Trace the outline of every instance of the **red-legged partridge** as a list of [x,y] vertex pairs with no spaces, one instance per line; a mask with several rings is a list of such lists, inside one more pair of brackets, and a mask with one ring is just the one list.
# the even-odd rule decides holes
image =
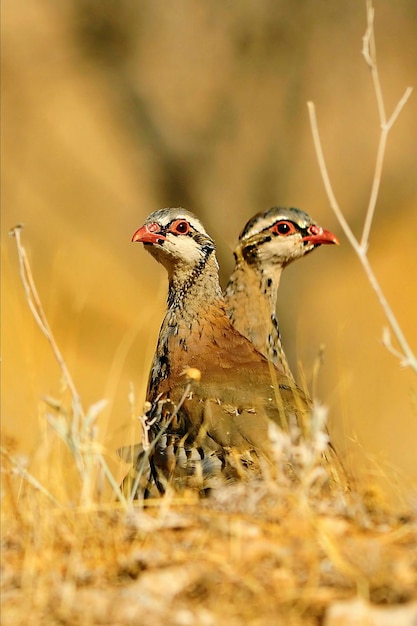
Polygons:
[[[265,212],[257,214],[249,220],[239,236],[238,244],[234,252],[235,267],[225,291],[226,310],[234,326],[255,345],[258,350],[277,366],[283,368],[288,377],[293,378],[282,344],[276,313],[277,296],[282,272],[287,265],[311,252],[317,247],[327,244],[339,244],[337,237],[329,231],[324,229],[305,212],[295,208],[273,207]],[[345,480],[345,472],[331,442],[327,451],[323,456],[324,462],[330,464],[341,480]]]
[[[217,469],[225,479],[246,471],[258,473],[262,464],[271,464],[272,458],[268,426],[272,422],[283,428],[295,423],[302,431],[309,418],[310,404],[305,395],[285,373],[280,365],[274,367],[232,324],[226,313],[224,300],[219,283],[214,242],[194,215],[181,208],[154,211],[134,234],[132,241],[143,243],[146,249],[168,272],[168,307],[161,327],[148,384],[147,399],[152,408],[148,414],[149,432],[151,445],[150,460],[152,478],[162,493],[168,480],[179,486],[200,479],[200,488],[209,485],[209,479]],[[186,373],[195,370],[199,373],[187,378]]]
[[239,237],[238,244],[234,252],[235,267],[225,291],[226,311],[236,329],[253,343],[259,351],[278,367],[281,365],[288,376],[292,376],[282,345],[276,313],[277,294],[282,272],[287,265],[309,253],[322,244],[339,244],[337,237],[317,224],[307,213],[294,208],[284,208],[274,207],[263,213],[258,213],[246,224]]

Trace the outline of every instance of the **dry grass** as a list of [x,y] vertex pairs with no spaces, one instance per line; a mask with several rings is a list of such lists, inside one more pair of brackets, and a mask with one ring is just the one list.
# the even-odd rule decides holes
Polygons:
[[[222,624],[339,624],[341,612],[349,622],[359,611],[366,623],[392,618],[390,611],[403,604],[405,624],[412,624],[417,608],[417,514],[409,509],[406,517],[391,513],[370,489],[366,494],[352,482],[347,490],[342,479],[329,482],[319,460],[327,444],[325,408],[317,407],[312,415],[309,441],[295,443],[298,437],[271,427],[271,439],[276,455],[276,477],[222,486],[203,501],[192,491],[181,496],[169,491],[163,499],[133,504],[121,494],[106,461],[106,451],[99,441],[96,420],[105,403],[99,402],[85,410],[68,368],[56,342],[43,309],[18,227],[11,231],[16,240],[22,281],[30,310],[49,343],[60,368],[68,401],[44,398],[44,435],[40,455],[41,475],[35,476],[14,448],[13,441],[5,441],[3,450],[2,569],[3,624]],[[377,605],[385,609],[375,615]],[[290,477],[285,468],[292,466]]]
[[[45,399],[46,426],[43,443],[41,476],[35,477],[17,454],[12,441],[6,441],[3,449],[2,566],[3,623],[8,624],[203,624],[340,624],[341,614],[347,622],[382,624],[381,620],[397,618],[400,604],[402,624],[412,624],[417,615],[417,514],[409,508],[406,516],[392,513],[371,489],[366,493],[352,482],[348,491],[342,481],[328,482],[319,461],[326,443],[326,410],[317,407],[313,414],[310,440],[294,444],[298,437],[273,428],[271,438],[276,454],[276,477],[224,485],[202,501],[192,490],[180,496],[170,491],[161,500],[132,504],[118,491],[116,478],[109,471],[94,423],[103,405],[102,401],[83,411],[81,400],[43,312],[19,230],[15,231],[23,281],[30,308],[51,346],[69,388],[71,403],[66,405],[50,398]],[[112,495],[105,497],[104,481],[112,488]],[[292,469],[290,478],[285,470],[290,462]]]
[[[29,279],[27,296],[49,341],[63,377],[62,393],[58,400],[48,398],[39,409],[40,438],[35,453],[28,458],[20,454],[20,443],[4,437],[2,452],[2,624],[159,625],[275,624],[284,626],[313,625],[414,626],[417,622],[417,502],[404,501],[403,514],[393,510],[369,476],[360,485],[353,481],[349,492],[336,484],[330,490],[321,487],[314,456],[320,448],[322,426],[312,447],[298,450],[297,483],[281,478],[224,486],[202,501],[192,492],[179,496],[169,492],[164,499],[131,505],[118,491],[113,449],[105,447],[97,423],[104,406],[100,400],[85,411],[66,362],[59,351],[38,298],[34,298]],[[115,356],[107,396],[113,402],[114,388],[136,330],[127,333]],[[376,201],[375,178],[361,245],[365,254]],[[291,449],[287,441],[276,441],[278,466],[284,462],[281,451]],[[63,215],[53,214],[59,228],[69,234],[69,225]],[[76,286],[84,268],[82,262],[75,270]],[[32,367],[35,372],[39,355],[34,351]],[[376,165],[382,169],[383,147]],[[100,185],[108,186],[100,169]],[[105,248],[98,257],[104,265]],[[24,275],[30,270],[26,256]],[[408,346],[402,348],[402,357],[407,356]],[[226,193],[224,210],[230,201]]]
[[[303,486],[296,488],[269,481],[230,485],[219,490],[206,500],[199,500],[191,493],[179,497],[169,492],[163,500],[150,502],[145,510],[141,506],[125,507],[114,503],[59,507],[28,483],[21,482],[17,495],[14,464],[6,456],[3,471],[3,533],[2,612],[4,624],[234,624],[321,624],[342,601],[363,599],[363,607],[382,606],[388,619],[392,605],[405,604],[410,626],[417,602],[417,516],[415,512],[401,518],[392,514],[371,494],[334,492],[307,497]],[[55,496],[64,498],[65,482],[55,489]],[[354,616],[354,604],[347,603],[347,615]]]

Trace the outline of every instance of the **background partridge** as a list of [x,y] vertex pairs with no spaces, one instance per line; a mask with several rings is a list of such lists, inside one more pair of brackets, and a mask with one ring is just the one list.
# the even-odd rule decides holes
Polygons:
[[[290,424],[297,424],[302,430],[308,418],[310,407],[305,394],[283,372],[282,366],[276,367],[257,351],[251,342],[236,330],[226,314],[224,299],[220,288],[214,242],[196,217],[184,209],[164,209],[152,213],[131,240],[143,243],[145,247],[168,272],[168,307],[161,327],[148,384],[147,399],[152,407],[149,416],[151,445],[153,449],[150,455],[152,477],[160,491],[164,491],[167,480],[173,477],[180,485],[182,478],[199,473],[203,483],[216,466],[227,478],[248,470],[258,473],[262,463],[272,459],[268,433],[270,420],[284,429]],[[192,368],[199,371],[199,379],[188,379],[185,374]]]
[[337,237],[317,224],[308,214],[298,209],[273,207],[267,211],[256,215],[246,224],[239,237],[238,244],[234,252],[235,267],[225,291],[225,300],[227,313],[236,329],[253,343],[260,352],[276,365],[282,367],[288,376],[293,377],[282,346],[276,311],[278,289],[282,272],[287,265],[309,253],[322,244],[339,244]]

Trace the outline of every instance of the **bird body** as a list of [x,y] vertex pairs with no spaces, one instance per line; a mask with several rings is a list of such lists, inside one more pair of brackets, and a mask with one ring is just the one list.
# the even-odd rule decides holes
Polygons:
[[[152,407],[149,417],[151,441],[159,440],[151,456],[152,474],[161,492],[168,479],[179,474],[182,466],[187,476],[191,472],[189,460],[193,459],[194,467],[200,467],[204,483],[206,468],[213,468],[216,458],[221,472],[236,466],[236,457],[245,467],[254,466],[258,472],[260,458],[271,459],[268,429],[270,421],[285,429],[290,422],[301,427],[310,412],[310,403],[306,396],[284,372],[282,367],[272,365],[233,325],[227,315],[218,277],[218,270],[214,243],[196,217],[183,209],[163,209],[150,215],[133,237],[133,241],[142,242],[147,250],[167,269],[169,279],[167,310],[161,327],[148,385],[147,398]],[[191,367],[199,371],[199,380],[187,378],[186,373]]]
[[[236,329],[251,341],[255,347],[275,365],[283,370],[289,378],[294,379],[282,345],[276,310],[279,284],[283,270],[291,263],[305,256],[321,245],[339,244],[337,237],[329,231],[324,229],[305,212],[295,208],[273,207],[267,211],[257,214],[249,220],[241,232],[234,253],[235,267],[225,291],[226,311]],[[331,442],[323,455],[323,461],[341,480],[345,481],[345,471]],[[308,432],[308,424],[304,430]]]

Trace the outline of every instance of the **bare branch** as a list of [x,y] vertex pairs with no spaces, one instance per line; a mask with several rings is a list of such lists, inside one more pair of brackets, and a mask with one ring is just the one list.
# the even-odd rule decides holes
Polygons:
[[383,292],[383,291],[375,275],[365,252],[361,252],[358,256],[365,271],[368,279],[379,300],[385,315],[398,342],[403,353],[401,364],[408,363],[417,373],[417,359],[407,341],[399,323]]
[[413,353],[389,304],[378,282],[367,257],[366,253],[366,249],[361,246],[352,231],[338,203],[332,188],[322,148],[317,122],[314,104],[308,101],[308,107],[314,143],[321,174],[331,207],[335,214],[342,228],[358,257],[366,273],[368,279],[379,300],[385,315],[402,350],[406,362],[417,372],[417,359]]
[[363,39],[362,53],[369,68],[370,68],[376,96],[379,115],[382,127],[386,124],[386,119],[385,106],[382,93],[379,77],[376,59],[376,52],[374,28],[374,18],[375,12],[372,4],[372,0],[367,0],[367,29]]
[[378,109],[381,132],[378,147],[374,173],[369,201],[360,244],[362,249],[367,249],[369,242],[369,237],[379,192],[388,134],[411,94],[412,88],[408,87],[400,100],[397,104],[389,120],[387,122],[385,107],[376,58],[376,53],[374,29],[374,18],[375,12],[372,4],[372,0],[367,0],[367,28],[363,40],[362,53],[368,66],[370,67]]
[[360,245],[363,250],[366,251],[369,244],[369,237],[374,215],[381,182],[383,165],[386,147],[388,131],[384,129],[388,126],[384,126],[381,132],[377,152],[376,162],[372,184],[370,197],[364,223]]
[[388,130],[390,130],[396,121],[401,111],[410,97],[414,87],[408,86],[405,91],[402,97],[397,104],[392,114],[387,123]]
[[382,342],[385,347],[399,360],[401,365],[405,367],[406,366],[411,364],[408,361],[402,353],[392,346],[391,338],[391,334],[389,328],[390,327],[384,327],[382,337]]
[[396,106],[389,120],[386,120],[385,108],[376,60],[376,52],[374,32],[374,20],[375,12],[371,0],[367,0],[367,27],[363,40],[362,53],[371,72],[379,113],[381,132],[377,152],[376,161],[370,196],[360,243],[353,233],[338,203],[333,191],[321,144],[314,104],[310,102],[307,103],[314,144],[321,174],[330,205],[351,245],[358,256],[370,283],[377,296],[383,310],[402,352],[395,349],[392,345],[389,337],[386,332],[383,336],[383,342],[389,351],[399,358],[402,365],[408,365],[417,372],[417,359],[410,347],[374,273],[367,256],[368,242],[380,186],[388,134],[411,94],[412,88],[408,87]]
[[356,251],[359,247],[359,244],[341,210],[334,194],[323,152],[318,127],[314,103],[310,101],[307,104],[315,148],[320,170],[327,195],[332,209],[336,215],[339,222],[340,223],[345,234],[352,246]]

